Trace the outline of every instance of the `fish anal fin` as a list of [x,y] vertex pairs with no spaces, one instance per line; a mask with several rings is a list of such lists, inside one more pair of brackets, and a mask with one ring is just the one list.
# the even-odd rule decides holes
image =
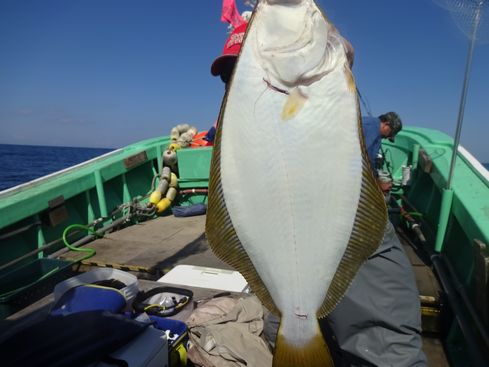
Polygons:
[[268,310],[277,315],[280,314],[265,286],[237,235],[226,207],[221,181],[220,161],[222,126],[222,119],[219,119],[214,145],[210,176],[207,215],[205,229],[206,235],[210,246],[216,256],[231,266],[242,274],[249,284],[252,290]]
[[281,333],[281,329],[279,329],[275,346],[273,361],[273,367],[335,367],[328,347],[322,335],[318,323],[317,332],[307,343],[302,346],[295,345],[287,340]]
[[[382,192],[378,186],[368,160],[363,139],[363,134],[360,138],[362,149],[362,180],[360,196],[358,207],[348,245],[333,278],[324,301],[318,313],[319,318],[327,316],[338,304],[350,285],[362,264],[373,254],[383,240],[385,228],[388,220],[387,213],[387,209]],[[360,134],[362,134],[361,126],[359,128]]]

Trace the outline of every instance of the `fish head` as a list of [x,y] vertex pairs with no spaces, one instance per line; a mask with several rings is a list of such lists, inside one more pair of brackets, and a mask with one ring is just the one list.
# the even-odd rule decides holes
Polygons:
[[255,54],[265,73],[270,83],[279,88],[286,89],[302,86],[308,86],[325,76],[336,68],[349,65],[347,54],[349,44],[341,36],[336,28],[314,2],[313,0],[264,0],[258,4],[256,8],[261,8],[253,22],[260,23],[252,37],[255,37]]

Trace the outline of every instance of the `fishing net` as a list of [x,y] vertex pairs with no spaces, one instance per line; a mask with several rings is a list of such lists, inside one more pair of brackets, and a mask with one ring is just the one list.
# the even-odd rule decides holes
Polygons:
[[469,47],[466,64],[464,80],[454,141],[452,157],[450,166],[450,170],[447,182],[447,189],[451,189],[451,184],[453,176],[463,120],[472,61],[473,52],[476,43],[485,43],[489,41],[489,23],[487,18],[489,10],[489,0],[432,0],[437,4],[449,11],[454,21],[458,27],[469,39]]
[[459,29],[471,40],[473,40],[480,44],[489,42],[489,21],[488,17],[489,13],[489,0],[433,0],[436,4],[449,11],[453,20]]
[[244,0],[244,5],[248,6],[249,7],[254,8],[256,6],[257,0]]

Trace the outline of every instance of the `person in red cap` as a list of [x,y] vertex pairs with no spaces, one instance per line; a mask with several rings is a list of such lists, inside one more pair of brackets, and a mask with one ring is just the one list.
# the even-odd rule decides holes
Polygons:
[[[225,83],[226,88],[231,77],[237,58],[239,54],[244,37],[248,24],[246,21],[233,30],[226,41],[221,55],[215,59],[211,66],[211,74],[214,76],[220,76],[221,80]],[[217,120],[216,123],[209,129],[205,138],[209,143],[208,145],[212,144],[214,140],[216,130]]]
[[211,66],[211,74],[215,76],[220,76],[222,81],[226,84],[228,83],[232,74],[237,58],[239,54],[244,37],[248,25],[247,21],[234,29],[229,36],[225,43],[223,50],[222,55],[215,59]]

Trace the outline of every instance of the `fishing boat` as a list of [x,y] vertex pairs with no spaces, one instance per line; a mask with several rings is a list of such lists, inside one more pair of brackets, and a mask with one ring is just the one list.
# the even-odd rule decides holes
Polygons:
[[[209,146],[171,150],[172,137],[166,136],[136,143],[59,172],[0,192],[0,306],[3,332],[30,314],[39,312],[35,305],[44,299],[60,281],[89,269],[111,267],[136,274],[140,279],[155,281],[179,265],[188,265],[228,270],[233,270],[211,254],[204,236],[205,214],[178,218],[176,212],[206,205],[210,162],[213,147]],[[489,300],[489,211],[489,172],[468,152],[459,146],[450,191],[448,185],[454,140],[440,131],[407,126],[397,135],[395,143],[383,142],[383,170],[391,177],[393,184],[389,213],[412,264],[420,293],[425,351],[432,366],[480,366],[488,364]],[[178,176],[177,196],[159,214],[150,202],[151,195],[163,180],[161,175],[169,157],[175,155],[178,163],[171,168]]]
[[[176,142],[179,135],[192,129],[180,126],[175,128],[170,135],[138,142],[69,168],[0,192],[0,343],[21,330],[27,330],[38,321],[46,318],[47,312],[53,305],[53,291],[66,281],[98,269],[116,269],[137,277],[143,290],[153,289],[163,284],[174,284],[180,280],[167,277],[178,269],[198,271],[197,277],[185,278],[197,301],[221,290],[213,284],[201,281],[207,273],[218,279],[225,274],[233,292],[244,293],[250,291],[240,275],[210,251],[204,231],[210,167],[213,147],[199,141],[197,131],[192,131],[190,147],[182,148]],[[488,366],[489,359],[489,172],[467,151],[459,145],[461,122],[464,100],[455,139],[439,131],[412,126],[406,127],[396,136],[395,142],[384,141],[378,161],[381,176],[393,183],[388,204],[389,217],[411,263],[418,287],[422,317],[423,347],[430,366]],[[477,26],[474,27],[468,65],[470,61]],[[184,358],[175,365],[187,365]],[[480,19],[479,6],[475,18]]]

